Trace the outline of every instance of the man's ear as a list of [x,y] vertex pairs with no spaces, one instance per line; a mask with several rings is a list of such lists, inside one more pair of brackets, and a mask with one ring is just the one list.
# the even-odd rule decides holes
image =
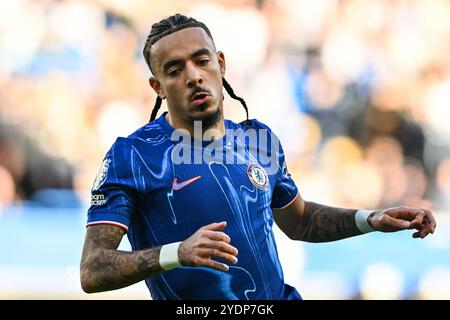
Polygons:
[[153,76],[149,78],[149,83],[150,85],[153,89],[158,95],[161,99],[165,99],[166,97],[166,96],[163,89],[162,88],[160,82]]
[[223,52],[219,51],[218,50],[217,55],[220,68],[220,70],[222,77],[224,77],[226,68],[225,57]]

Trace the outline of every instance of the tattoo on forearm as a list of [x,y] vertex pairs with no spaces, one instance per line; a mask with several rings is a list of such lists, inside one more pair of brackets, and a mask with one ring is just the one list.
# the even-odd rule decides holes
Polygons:
[[122,229],[101,225],[89,227],[82,258],[81,269],[82,276],[85,282],[90,284],[94,292],[113,290],[127,286],[156,275],[163,271],[159,264],[159,257],[160,247],[137,251],[130,252],[120,251],[116,250],[124,233]]
[[312,202],[306,201],[304,211],[305,219],[306,223],[299,228],[299,240],[310,242],[325,242],[343,239],[349,237],[360,235],[361,233],[356,226],[355,219],[355,214],[357,210],[351,209],[345,209],[326,206]]

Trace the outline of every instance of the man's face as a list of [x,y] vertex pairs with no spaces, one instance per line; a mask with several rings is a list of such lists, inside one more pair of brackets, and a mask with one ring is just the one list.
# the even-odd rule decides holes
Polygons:
[[216,53],[213,41],[201,27],[190,27],[170,34],[157,41],[151,48],[151,61],[155,77],[150,78],[150,84],[162,99],[166,98],[171,117],[177,123],[183,122],[191,126],[195,120],[202,120],[209,123],[212,119],[216,120],[222,113],[223,98],[222,93],[222,77],[225,71],[225,62],[223,52]]

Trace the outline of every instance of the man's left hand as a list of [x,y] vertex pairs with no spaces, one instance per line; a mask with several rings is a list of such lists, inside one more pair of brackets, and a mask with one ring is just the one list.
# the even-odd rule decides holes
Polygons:
[[419,208],[412,208],[401,206],[403,207],[397,207],[374,211],[368,218],[369,223],[375,230],[385,232],[393,232],[408,229],[416,229],[417,231],[411,236],[414,238],[425,238],[429,233],[434,233],[436,226],[436,222],[431,210]]

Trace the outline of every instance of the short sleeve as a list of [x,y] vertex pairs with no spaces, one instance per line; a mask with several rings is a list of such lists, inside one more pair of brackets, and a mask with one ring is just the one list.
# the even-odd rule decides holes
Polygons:
[[280,142],[277,155],[278,161],[278,169],[277,176],[273,192],[271,206],[272,209],[281,209],[287,206],[292,203],[297,196],[299,191],[288,170],[287,165],[285,159],[284,152]]
[[130,157],[130,147],[125,139],[119,138],[107,153],[104,158],[91,191],[91,204],[88,213],[87,226],[99,224],[109,224],[118,226],[127,231],[129,226],[131,216],[134,210],[136,196],[137,192],[135,188],[135,184],[132,171]]

